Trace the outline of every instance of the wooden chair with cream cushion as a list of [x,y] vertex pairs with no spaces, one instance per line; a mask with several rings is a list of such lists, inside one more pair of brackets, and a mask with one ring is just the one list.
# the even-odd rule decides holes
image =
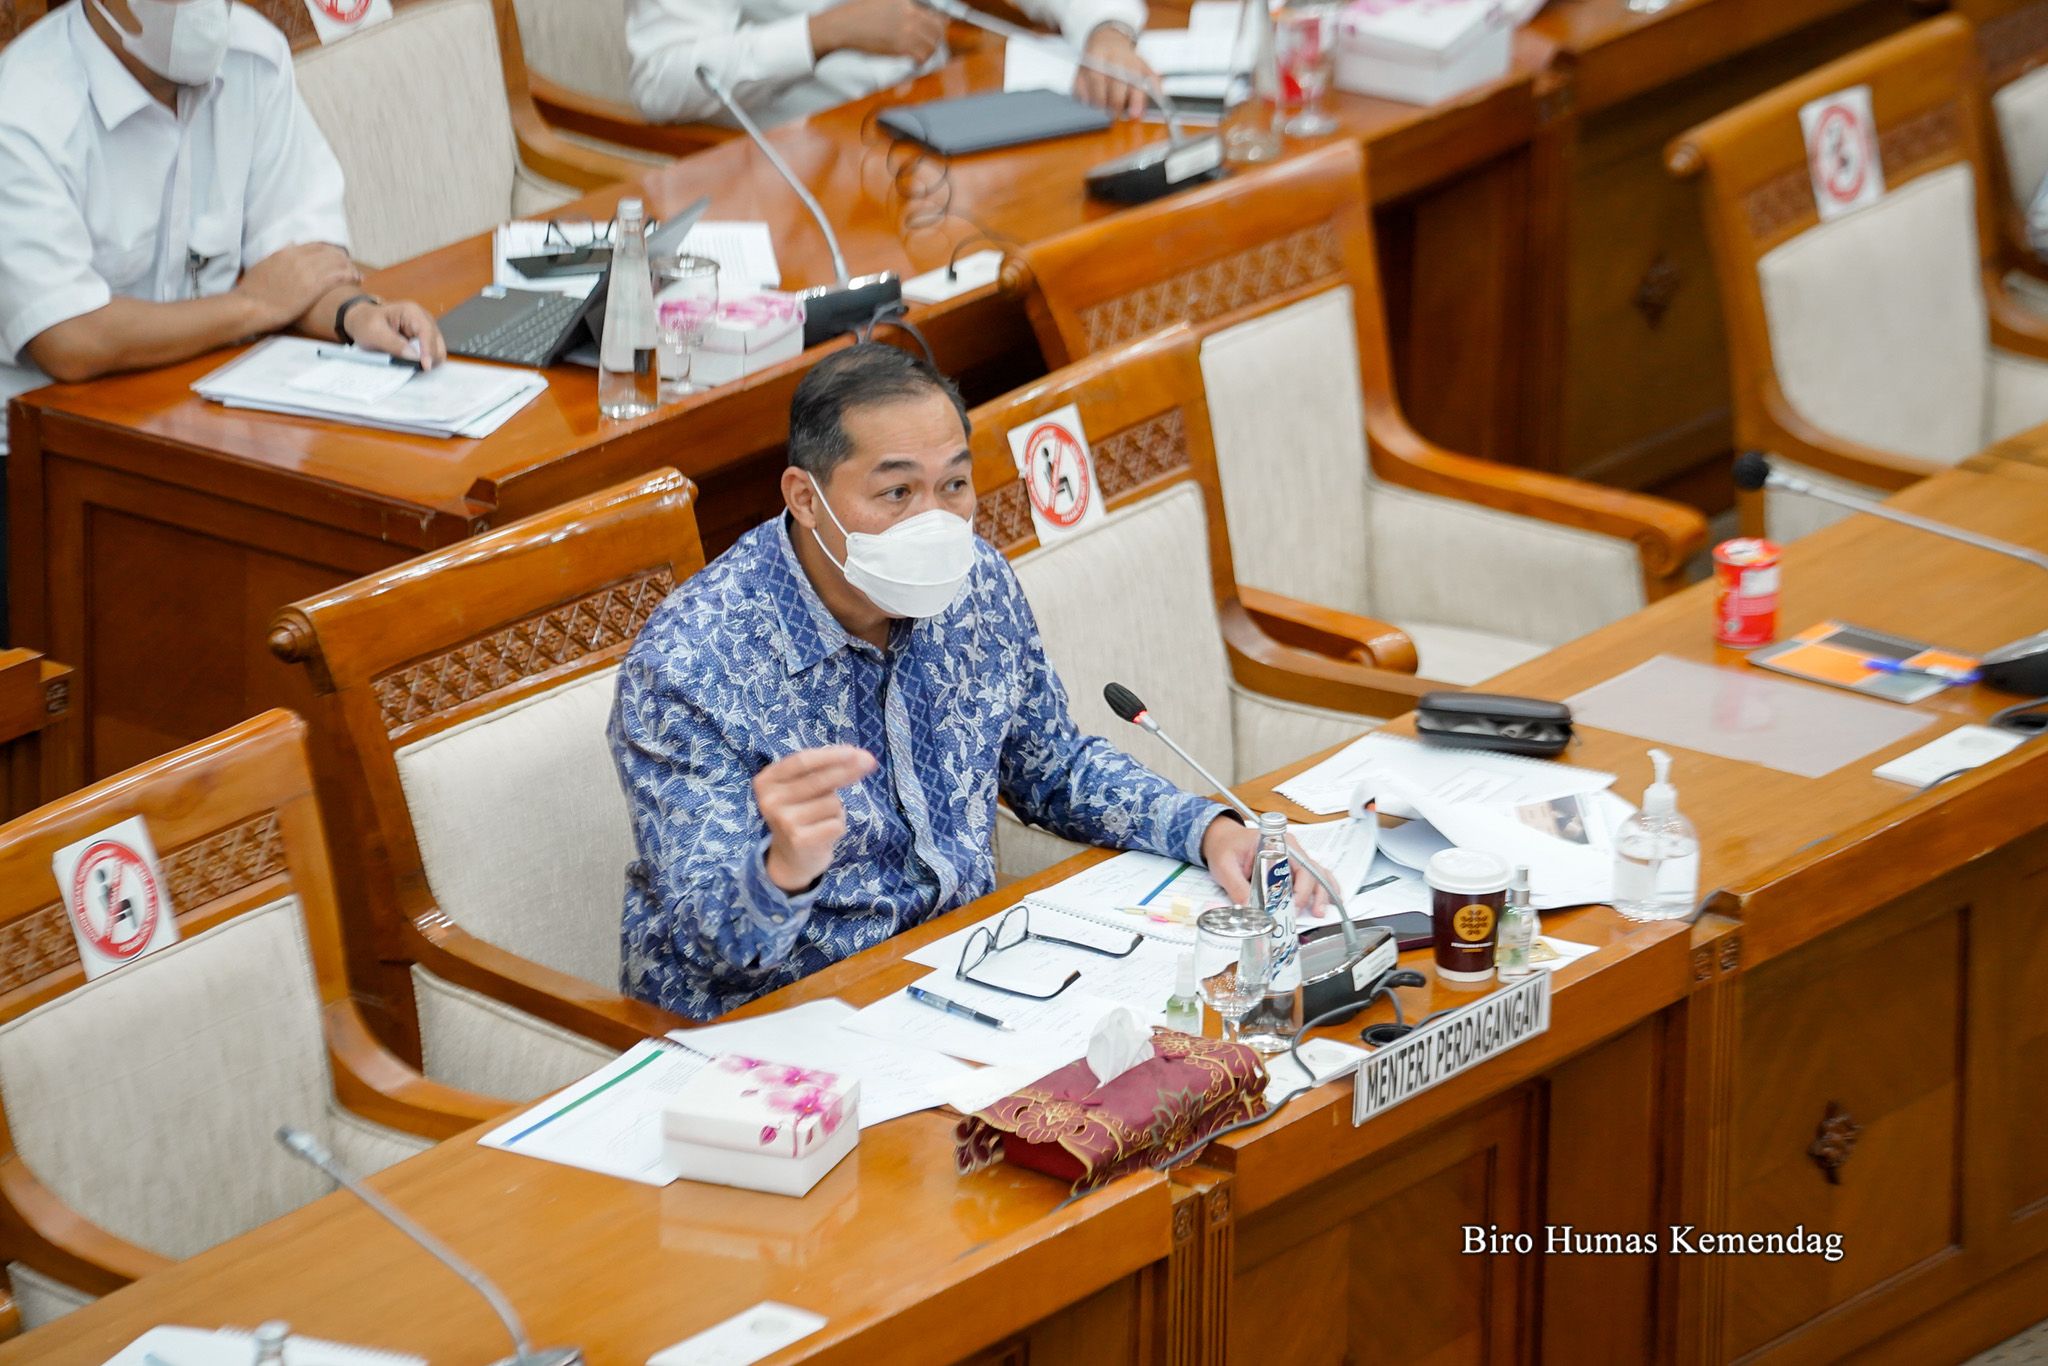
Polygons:
[[1005,273],[1010,288],[1021,288],[1048,362],[1057,366],[1183,319],[1201,328],[1201,362],[1238,573],[1246,591],[1271,590],[1396,623],[1413,639],[1424,674],[1458,683],[1475,683],[1628,613],[1681,585],[1684,563],[1705,541],[1704,519],[1690,509],[1654,498],[1458,455],[1433,446],[1410,428],[1394,396],[1360,150],[1347,140],[1250,174],[1172,195],[1025,248]]
[[[978,533],[1011,558],[1079,727],[1102,735],[1190,790],[1208,792],[1212,785],[1156,740],[1113,716],[1101,694],[1106,682],[1123,682],[1147,702],[1162,725],[1217,775],[1233,784],[1357,735],[1408,709],[1432,684],[1414,677],[1414,648],[1395,627],[1273,594],[1246,595],[1235,580],[1232,534],[1224,519],[1197,332],[1183,324],[1074,364],[972,412]],[[1077,405],[1104,498],[1105,519],[1041,547],[1007,433],[1071,403]],[[997,831],[997,864],[1005,875],[1024,876],[1074,853],[1074,846],[1004,814]]]
[[511,0],[394,0],[394,16],[326,45],[320,44],[302,0],[256,0],[255,7],[291,38],[298,91],[340,162],[347,183],[345,200],[354,257],[380,268],[491,229],[509,219],[543,215],[586,191],[642,175],[648,164],[574,144],[546,125],[533,102]]
[[2028,211],[2048,172],[2048,0],[1953,0],[1950,8],[1976,26],[1980,82],[1989,110],[1988,132],[1996,141],[1988,160],[1998,223],[2003,281],[2011,297],[2034,313],[2048,315],[2048,264],[2029,239]]
[[[329,1180],[282,1150],[272,1136],[283,1123],[313,1131],[355,1172],[373,1172],[501,1112],[505,1103],[427,1082],[374,1040],[349,993],[326,844],[305,750],[305,725],[289,712],[273,711],[76,793],[0,827],[0,1200],[0,1249],[28,1328],[326,1194]],[[136,815],[147,821],[181,939],[88,982],[52,870],[53,853]]]
[[646,121],[630,101],[631,55],[626,41],[625,0],[514,0],[525,53],[528,89],[543,119],[567,136],[589,140],[627,155],[663,161],[693,153],[742,135],[738,128],[708,123],[657,124]]
[[[2018,306],[1999,281],[1998,227],[1976,83],[1973,33],[1965,20],[1946,15],[1871,45],[1721,115],[1674,140],[1666,163],[1677,176],[1698,176],[1729,340],[1737,442],[1764,452],[1811,481],[1878,498],[1965,459],[1992,442],[2048,419],[2048,323]],[[1876,203],[1822,223],[1814,198],[1799,110],[1816,99],[1859,85],[1870,87],[1885,193]],[[1745,528],[1786,540],[1847,514],[1831,505],[1773,490],[1744,502]]]
[[590,1072],[619,1050],[685,1022],[620,994],[620,920],[634,836],[606,738],[617,664],[647,618],[676,585],[703,566],[690,481],[664,469],[282,608],[271,628],[272,651],[305,668],[317,696],[310,717],[330,829],[358,855],[340,871],[360,989],[395,1042],[437,1080],[524,1100]]

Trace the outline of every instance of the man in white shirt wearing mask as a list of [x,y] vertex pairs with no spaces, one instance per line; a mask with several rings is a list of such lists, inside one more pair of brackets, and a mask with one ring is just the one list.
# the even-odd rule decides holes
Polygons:
[[1244,900],[1258,835],[1223,806],[1179,789],[1108,742],[1078,732],[1016,577],[1002,555],[972,532],[975,502],[965,409],[954,387],[921,359],[873,342],[829,355],[802,379],[792,403],[783,515],[751,531],[657,608],[622,664],[609,736],[633,819],[637,858],[628,870],[623,923],[623,990],[695,1020],[706,1020],[994,890],[993,834],[998,796],[1022,819],[1074,840],[1206,864],[1234,899]]
[[[626,0],[632,98],[644,117],[657,122],[731,121],[719,100],[696,76],[698,66],[706,67],[759,124],[772,125],[858,98],[944,64],[946,20],[913,0]],[[1104,63],[1150,77],[1134,41],[1147,19],[1144,0],[1016,0],[1024,15],[1059,30],[1066,40]],[[1084,69],[1077,73],[1074,93],[1081,99],[1127,117],[1142,117],[1147,101],[1142,89]]]
[[69,382],[180,361],[252,336],[287,329],[437,364],[446,352],[432,316],[415,303],[384,302],[365,292],[348,255],[341,169],[296,92],[287,39],[253,9],[224,0],[74,0],[21,33],[0,57],[0,399],[55,379]]

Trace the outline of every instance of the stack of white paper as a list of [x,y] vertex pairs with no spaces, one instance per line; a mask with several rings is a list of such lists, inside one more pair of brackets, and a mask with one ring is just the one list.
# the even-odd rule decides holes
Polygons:
[[193,391],[226,406],[317,418],[435,437],[487,436],[548,387],[540,373],[448,359],[426,373],[359,352],[343,360],[344,348],[303,338],[277,336],[192,384]]
[[[494,233],[494,283],[503,287],[587,297],[602,276],[602,271],[530,279],[510,264],[512,258],[542,255],[608,240],[609,224],[584,221],[557,222],[552,229],[545,220],[523,220],[502,224]],[[682,252],[711,258],[720,265],[720,295],[736,297],[780,288],[781,274],[768,224],[755,221],[698,221],[683,239]]]

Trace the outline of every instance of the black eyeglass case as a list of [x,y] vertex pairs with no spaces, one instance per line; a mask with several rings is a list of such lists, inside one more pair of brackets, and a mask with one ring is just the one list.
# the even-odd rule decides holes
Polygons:
[[1571,710],[1562,703],[1527,697],[1452,691],[1433,691],[1423,696],[1418,705],[1416,727],[1419,738],[1436,744],[1540,757],[1556,756],[1569,746],[1573,735]]

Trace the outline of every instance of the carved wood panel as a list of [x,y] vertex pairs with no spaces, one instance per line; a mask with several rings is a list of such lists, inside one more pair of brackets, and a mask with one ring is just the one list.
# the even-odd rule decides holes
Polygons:
[[[1879,132],[1879,152],[1887,187],[1894,187],[1922,171],[1966,156],[1962,142],[1960,112],[1953,100]],[[1752,190],[1745,204],[1752,237],[1770,239],[1796,224],[1819,221],[1808,168],[1803,164]]]
[[[1157,478],[1187,467],[1190,461],[1183,412],[1173,409],[1091,442],[1098,483],[1105,501],[1112,500]],[[978,497],[974,528],[983,539],[1006,553],[1020,543],[1037,535],[1022,479],[1002,485]]]
[[[287,870],[277,815],[271,810],[160,855],[174,913],[185,914]],[[0,926],[0,993],[10,992],[48,974],[71,967],[79,961],[78,949],[61,901],[54,903]]]
[[531,616],[485,636],[383,675],[373,684],[388,733],[444,713],[562,665],[629,643],[675,585],[671,570],[664,567]]
[[1088,352],[1093,353],[1184,320],[1200,323],[1313,282],[1343,274],[1335,226],[1324,224],[1306,228],[1144,287],[1079,312]]
[[1989,88],[1996,90],[2037,66],[2048,56],[2048,0],[2039,1],[1980,24],[1978,30],[1979,48]]

